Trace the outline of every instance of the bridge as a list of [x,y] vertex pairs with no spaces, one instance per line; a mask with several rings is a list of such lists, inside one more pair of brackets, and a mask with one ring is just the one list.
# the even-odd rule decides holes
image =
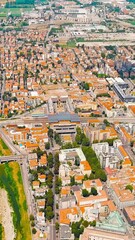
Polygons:
[[10,155],[12,156],[1,156],[0,159],[0,163],[4,163],[14,161],[19,162],[17,163],[22,164],[24,159],[25,160],[26,160],[26,156],[22,155],[16,155],[18,156],[14,155]]

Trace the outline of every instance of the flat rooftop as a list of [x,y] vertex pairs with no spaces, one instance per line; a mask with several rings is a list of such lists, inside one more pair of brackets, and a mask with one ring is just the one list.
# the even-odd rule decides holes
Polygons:
[[124,208],[124,209],[126,213],[130,219],[131,221],[135,221],[135,206],[131,206]]
[[67,112],[63,112],[61,113],[60,113],[52,115],[50,114],[48,115],[49,123],[57,122],[62,121],[78,122],[80,122],[80,118],[79,118],[78,114],[71,114]]

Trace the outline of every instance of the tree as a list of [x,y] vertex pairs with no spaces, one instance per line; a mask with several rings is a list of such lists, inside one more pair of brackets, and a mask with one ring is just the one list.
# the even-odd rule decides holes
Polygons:
[[80,161],[78,157],[75,157],[75,164],[76,166],[80,166]]
[[65,144],[62,146],[62,149],[68,149],[73,148],[72,144],[70,142]]
[[82,145],[85,146],[89,146],[90,143],[89,138],[85,137],[84,137],[82,141]]
[[81,112],[81,109],[79,108],[75,108],[75,113]]
[[71,226],[72,232],[77,240],[78,238],[79,240],[80,235],[83,233],[84,229],[83,225],[82,227],[81,225],[81,221],[79,222],[74,222],[76,223],[73,222]]
[[103,121],[106,126],[110,126],[110,124],[108,120],[107,119],[103,119],[105,120]]
[[31,213],[30,217],[30,221],[34,221],[34,217]]
[[62,183],[61,179],[57,176],[56,175],[55,186],[55,193],[58,194],[59,194],[61,189]]
[[97,170],[99,171],[96,170],[95,178],[100,178],[101,181],[106,182],[107,178],[105,171],[101,169]]
[[86,83],[84,84],[84,88],[86,91],[89,90],[89,85],[90,84]]
[[55,226],[56,231],[60,230],[59,229],[59,223],[57,222],[56,221]]
[[32,234],[36,234],[37,232],[38,231],[34,228],[32,228]]
[[91,194],[95,196],[98,194],[97,189],[93,187],[91,189]]
[[45,145],[46,150],[50,149],[50,143],[48,141]]
[[33,153],[37,153],[38,158],[39,158],[44,154],[44,150],[43,152],[38,146],[38,148],[33,150]]
[[115,140],[118,138],[114,138],[110,139],[103,140],[100,142],[108,142],[109,144],[109,146],[113,146],[114,139]]
[[59,134],[57,133],[55,133],[54,138],[57,144],[61,145],[61,139]]
[[59,168],[60,164],[59,157],[59,153],[56,153],[54,156],[54,174],[59,174]]
[[53,176],[52,175],[48,175],[47,178],[46,183],[49,188],[52,188],[53,186]]
[[91,226],[95,227],[96,225],[96,221],[94,219],[91,223],[90,221],[90,226]]
[[87,189],[83,189],[82,192],[83,197],[89,197],[90,195],[90,194]]
[[49,128],[48,135],[50,138],[53,138],[53,129]]
[[77,134],[79,134],[79,136],[82,132],[80,127],[77,127],[76,130]]
[[53,206],[54,201],[53,194],[52,190],[50,188],[46,194],[46,205],[49,206]]
[[54,202],[53,195],[50,195],[50,197],[48,197],[46,202],[46,206],[51,206],[52,207]]
[[47,220],[51,220],[54,216],[53,208],[51,206],[47,206],[45,210],[45,215]]
[[32,227],[36,226],[35,225],[34,221],[32,221],[31,224]]
[[134,146],[134,142],[135,142],[133,139],[130,143],[130,146],[133,147]]
[[127,111],[127,107],[125,105],[124,107],[124,111],[126,112]]
[[77,134],[75,138],[75,141],[78,143],[76,144],[81,144],[82,141],[81,136],[80,134]]
[[10,99],[16,102],[18,101],[16,97],[14,97]]
[[100,93],[102,94],[97,94],[96,98],[97,96],[97,98],[100,97],[106,97],[110,98],[111,96],[107,93]]
[[132,193],[133,189],[133,186],[129,184],[125,187],[126,190],[130,190]]
[[85,174],[83,180],[84,181],[88,180],[89,178],[87,174]]
[[9,118],[11,118],[13,115],[10,111],[7,116]]
[[82,225],[86,228],[89,226],[89,222],[86,220],[82,222]]
[[103,51],[101,54],[102,59],[103,58],[105,58],[105,53]]
[[57,63],[60,64],[63,62],[60,60],[59,59]]
[[53,160],[53,154],[51,153],[49,153],[48,157],[47,155],[48,164],[49,168],[52,168],[54,163]]
[[55,161],[55,162],[59,162],[59,153],[57,153],[59,152],[55,153],[54,157]]
[[102,170],[100,163],[98,160],[98,159],[93,149],[90,147],[83,146],[82,149],[85,156],[92,169],[92,172],[89,178],[91,179],[95,179],[100,178],[101,181],[106,181],[107,179],[107,178],[106,174],[104,170]]
[[75,178],[76,177],[72,176],[70,178],[70,185],[73,186],[75,185]]
[[72,145],[73,148],[78,148],[79,147],[77,143],[75,142],[73,142]]

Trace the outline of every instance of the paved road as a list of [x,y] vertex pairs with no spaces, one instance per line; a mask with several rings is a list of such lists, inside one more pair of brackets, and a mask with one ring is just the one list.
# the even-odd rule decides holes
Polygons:
[[33,214],[34,216],[34,212],[32,200],[32,195],[30,183],[28,177],[27,162],[27,158],[24,158],[23,163],[22,165],[21,163],[21,170],[23,181],[24,188],[27,200],[27,202],[29,214]]
[[[50,240],[56,240],[56,231],[55,227],[56,219],[56,206],[55,191],[55,176],[54,174],[53,180],[53,188],[52,188],[54,199],[54,204],[53,209],[54,213],[54,217],[51,222],[50,225]],[[52,172],[54,173],[54,168],[52,169],[53,171]]]
[[85,123],[89,120],[94,119],[92,120],[96,119],[97,120],[98,119],[102,121],[105,119],[106,119],[110,122],[112,123],[116,122],[131,123],[135,123],[135,118],[133,117],[127,117],[123,116],[125,117],[110,117],[112,118],[104,117],[95,118],[89,117],[80,117],[81,122],[84,123]]
[[4,102],[3,97],[5,90],[5,71],[3,71],[3,75],[2,73],[3,78],[1,92],[1,106],[2,114],[4,114]]
[[[97,118],[87,117],[80,117],[80,119],[81,123],[85,123],[84,124],[88,122],[88,120],[95,119],[97,120],[98,118],[100,121],[104,121],[102,120],[106,119],[110,122],[112,123],[116,122],[131,123],[135,123],[135,118],[133,117],[114,117],[110,118],[104,117]],[[20,119],[19,119],[15,118],[17,119],[7,119],[3,121],[0,121],[0,127],[5,126],[8,124],[24,124],[25,117]],[[40,121],[40,118],[38,118],[38,121]],[[19,116],[17,117],[19,118]],[[36,120],[35,121],[36,123]]]
[[0,163],[2,163],[12,161],[16,161],[20,163],[21,164],[24,159],[24,156],[20,155],[21,156],[12,155],[10,156],[1,156],[0,159]]

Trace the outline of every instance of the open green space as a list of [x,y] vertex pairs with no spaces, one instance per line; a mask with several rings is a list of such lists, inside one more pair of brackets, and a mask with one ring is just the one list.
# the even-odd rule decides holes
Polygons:
[[2,240],[2,224],[0,224],[0,240]]
[[27,207],[25,194],[24,192],[22,179],[19,164],[16,162],[9,162],[11,163],[1,164],[0,167],[0,187],[5,189],[7,191],[8,197],[9,202],[13,210],[13,216],[12,214],[14,227],[16,234],[16,236],[15,240],[27,240],[25,239],[31,240],[31,235],[29,218],[27,210]]
[[49,36],[57,34],[59,32],[63,32],[63,30],[62,26],[58,28],[51,28],[50,33],[49,31]]
[[69,40],[67,43],[67,47],[76,47],[76,43],[75,40]]
[[7,156],[11,155],[11,151],[10,150],[3,140],[0,138],[0,156]]
[[60,44],[61,47],[66,48],[72,48],[76,47],[76,43],[75,40],[70,40],[64,45]]
[[2,18],[3,17],[7,17],[9,14],[13,16],[14,17],[20,17],[22,12],[27,12],[28,10],[28,12],[32,10],[32,7],[26,7],[28,8],[23,7],[25,8],[19,7],[15,7],[17,8],[0,8],[0,17]]
[[4,240],[4,230],[2,224],[0,224],[0,240]]

